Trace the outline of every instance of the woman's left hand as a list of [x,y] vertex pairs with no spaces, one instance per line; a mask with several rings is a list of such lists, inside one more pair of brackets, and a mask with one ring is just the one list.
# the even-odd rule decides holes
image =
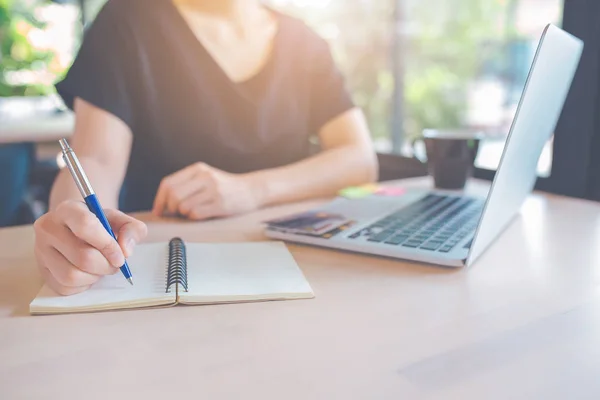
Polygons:
[[153,208],[153,213],[158,216],[167,214],[184,216],[193,220],[203,220],[218,217],[223,217],[255,210],[260,207],[259,194],[254,180],[248,175],[241,175],[231,174],[217,169],[203,163],[197,163],[173,174],[162,180],[156,196]]

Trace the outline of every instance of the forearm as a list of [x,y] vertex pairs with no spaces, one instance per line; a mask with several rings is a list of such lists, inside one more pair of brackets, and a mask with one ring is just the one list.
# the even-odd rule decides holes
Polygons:
[[294,164],[279,168],[261,171],[250,174],[250,178],[255,182],[261,206],[266,206],[315,198],[333,196],[340,190],[349,186],[371,183],[377,180],[378,166],[376,155],[368,149],[360,146],[352,146],[348,145],[325,151],[312,157]]
[[[79,157],[79,160],[95,192],[101,203],[103,208],[118,209],[118,195],[122,183],[112,179],[106,173],[106,166],[92,158]],[[60,172],[57,177],[52,188],[50,199],[50,209],[54,210],[58,204],[68,200],[83,200],[81,194],[77,188],[71,175],[68,169],[65,167]]]

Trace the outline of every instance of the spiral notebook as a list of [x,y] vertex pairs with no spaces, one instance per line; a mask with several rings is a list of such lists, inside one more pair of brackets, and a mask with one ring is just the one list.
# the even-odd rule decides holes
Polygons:
[[85,292],[70,296],[60,296],[44,285],[30,305],[31,314],[52,314],[92,312],[126,309],[173,306],[179,304],[192,305],[262,301],[302,299],[314,298],[313,291],[285,244],[277,242],[235,243],[214,244],[210,243],[185,243],[181,238],[175,238],[167,243],[144,244],[137,246],[134,254],[128,260],[135,284],[131,286],[120,273],[105,277]]

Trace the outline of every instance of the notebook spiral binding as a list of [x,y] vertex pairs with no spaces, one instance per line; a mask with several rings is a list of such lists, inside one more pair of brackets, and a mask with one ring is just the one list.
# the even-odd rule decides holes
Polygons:
[[169,256],[166,283],[166,293],[170,293],[172,285],[176,285],[177,290],[180,286],[187,292],[188,290],[187,261],[185,244],[181,238],[174,238],[169,243]]

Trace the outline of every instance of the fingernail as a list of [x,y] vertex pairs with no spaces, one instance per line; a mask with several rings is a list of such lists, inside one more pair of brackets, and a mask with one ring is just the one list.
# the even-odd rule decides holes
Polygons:
[[131,255],[136,244],[136,241],[132,238],[131,238],[127,240],[126,245],[126,250],[127,256],[131,256]]
[[108,258],[111,265],[115,268],[119,268],[123,265],[124,261],[124,255],[121,254],[121,252],[116,252],[111,254],[110,254]]

